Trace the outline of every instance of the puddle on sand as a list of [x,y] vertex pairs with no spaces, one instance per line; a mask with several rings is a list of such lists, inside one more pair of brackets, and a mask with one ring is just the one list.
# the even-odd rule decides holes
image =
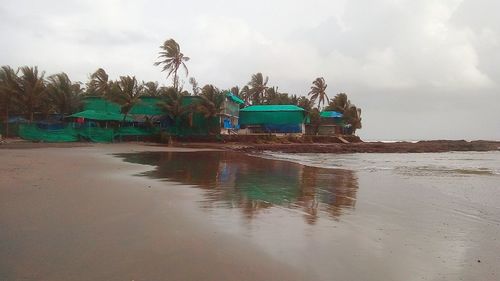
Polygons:
[[151,178],[163,179],[204,189],[204,207],[214,208],[240,208],[246,216],[252,217],[256,212],[275,206],[303,212],[308,223],[314,224],[321,214],[333,218],[337,218],[345,211],[355,207],[358,184],[357,176],[351,170],[310,167],[285,161],[277,161],[231,152],[209,151],[205,152],[148,152],[116,155],[128,162],[156,166],[153,170],[140,174]]

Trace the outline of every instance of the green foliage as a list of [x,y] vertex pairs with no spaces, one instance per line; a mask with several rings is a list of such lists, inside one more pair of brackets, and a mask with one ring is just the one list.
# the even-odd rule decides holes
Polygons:
[[[224,103],[226,98],[225,94],[213,85],[205,85],[202,89],[201,96],[200,94],[201,99],[200,103],[196,106],[195,110],[199,113],[203,115],[206,119],[214,118],[215,117],[219,117],[222,112],[224,108]],[[220,132],[220,122],[218,121],[208,125],[210,125],[209,131],[211,134]]]
[[16,98],[19,102],[20,108],[29,118],[32,123],[34,112],[42,106],[42,102],[46,94],[45,80],[44,79],[45,73],[43,70],[41,73],[38,71],[38,67],[31,67],[25,66],[20,68],[21,75],[19,78],[17,83],[15,83]]
[[162,95],[163,88],[159,87],[159,86],[158,82],[153,81],[145,82],[143,80],[142,84],[141,89],[142,87],[142,93],[141,95],[145,96],[154,97],[158,97]]
[[81,87],[79,83],[74,83],[71,81],[66,73],[59,73],[48,77],[47,89],[47,99],[46,103],[50,105],[52,110],[56,113],[67,115],[74,113],[81,108],[81,103],[82,91]]
[[248,84],[248,91],[246,88],[245,91],[247,96],[244,100],[251,100],[252,104],[254,105],[263,104],[264,102],[266,90],[268,89],[267,82],[268,84],[269,77],[264,77],[262,73],[257,73],[253,75],[252,76],[250,81]]
[[352,104],[345,93],[339,93],[334,97],[324,110],[341,112],[343,115],[343,119],[346,124],[350,125],[353,135],[357,129],[361,129],[362,127],[361,109]]
[[172,119],[176,121],[176,123],[180,122],[182,117],[185,117],[186,114],[189,113],[190,108],[188,106],[184,106],[182,102],[182,97],[185,96],[185,93],[182,93],[172,87],[168,87],[163,94],[163,102],[158,103],[158,107],[167,115]]
[[112,84],[109,80],[109,77],[105,70],[101,68],[100,68],[90,75],[90,79],[87,84],[86,95],[89,96],[97,96],[106,97],[110,95],[111,85]]
[[121,76],[119,81],[114,82],[112,85],[112,93],[109,99],[114,102],[120,105],[121,109],[121,113],[124,114],[124,121],[132,107],[139,102],[142,94],[142,85],[139,85],[135,76]]

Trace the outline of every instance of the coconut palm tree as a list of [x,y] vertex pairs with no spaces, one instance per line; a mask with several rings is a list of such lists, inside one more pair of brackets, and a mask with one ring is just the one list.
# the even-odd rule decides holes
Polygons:
[[113,84],[109,81],[109,77],[105,70],[101,68],[100,68],[90,75],[90,79],[88,83],[87,84],[87,94],[90,95],[95,95],[103,97],[106,97],[110,95],[111,88],[111,84]]
[[9,135],[9,119],[10,113],[13,109],[15,105],[16,92],[17,84],[19,79],[17,75],[17,71],[15,71],[9,66],[2,66],[0,69],[0,109],[2,112],[2,117],[4,124],[4,128],[5,136],[8,137]]
[[352,135],[356,130],[362,128],[361,117],[361,109],[352,104],[348,98],[347,94],[343,93],[339,93],[334,97],[326,108],[327,110],[331,110],[339,112],[343,114],[343,119],[345,124],[350,126]]
[[191,58],[185,56],[180,50],[179,44],[173,39],[167,39],[160,48],[161,50],[158,57],[161,60],[154,63],[155,66],[163,65],[162,71],[167,71],[167,80],[173,72],[173,87],[177,90],[179,90],[178,71],[181,66],[183,67],[186,73],[186,77],[188,74],[188,69],[185,63]]
[[162,88],[160,87],[159,86],[158,82],[151,81],[147,82],[142,81],[142,88],[143,92],[142,95],[147,96],[153,97],[157,97],[161,96],[162,92]]
[[121,76],[119,80],[115,83],[113,85],[114,90],[111,96],[110,100],[119,104],[121,108],[121,113],[125,115],[123,121],[124,123],[128,114],[134,105],[140,102],[140,98],[142,94],[142,85],[139,84],[135,76]]
[[250,89],[248,85],[243,86],[239,92],[240,92],[240,97],[244,100],[246,105],[248,105],[250,103],[251,97],[251,93]]
[[211,119],[217,116],[217,121],[213,125],[209,122],[210,126],[209,131],[212,133],[220,132],[220,123],[219,118],[224,108],[225,95],[219,89],[212,85],[207,85],[202,88],[202,92],[200,96],[202,98],[201,102],[197,105],[196,110],[200,113],[207,119]]
[[320,78],[316,78],[313,82],[313,86],[311,86],[311,91],[307,94],[309,95],[311,100],[314,102],[318,99],[318,106],[321,107],[321,105],[324,105],[326,99],[326,102],[330,101],[327,95],[326,92],[327,85],[323,77],[318,77]]
[[28,117],[30,122],[34,121],[33,120],[35,111],[41,106],[41,103],[44,98],[46,93],[45,81],[44,79],[45,73],[43,70],[40,74],[37,67],[31,67],[25,66],[20,68],[21,75],[16,90],[17,94],[16,95],[22,110]]
[[66,73],[59,73],[48,77],[47,90],[47,101],[53,108],[55,112],[59,113],[64,115],[73,113],[77,111],[81,104],[81,98],[82,90],[79,83],[74,83],[71,81]]
[[343,112],[344,116],[343,116],[345,123],[350,125],[352,135],[353,134],[355,134],[356,130],[362,128],[362,125],[361,120],[362,122],[361,113],[361,109],[356,107],[355,105],[350,105],[346,111]]
[[185,96],[185,93],[179,91],[172,87],[167,87],[163,96],[163,100],[156,105],[172,120],[177,123],[178,123],[183,116],[188,113],[190,109],[182,104],[182,97]]
[[192,87],[193,95],[195,95],[196,96],[200,94],[200,89],[197,81],[194,77],[190,77],[189,79],[189,83],[190,83]]
[[202,88],[202,92],[200,96],[202,99],[201,103],[197,107],[198,112],[200,112],[204,117],[208,118],[218,116],[220,115],[223,109],[225,98],[225,94],[216,87],[212,85],[206,85]]
[[305,111],[310,112],[311,112],[314,106],[314,102],[307,98],[303,96],[301,96],[297,101],[297,106],[298,106],[304,109]]
[[346,94],[344,93],[339,93],[333,98],[325,109],[338,112],[343,113],[350,107],[351,103]]
[[250,81],[248,84],[252,101],[252,104],[262,104],[264,100],[266,91],[268,88],[267,84],[269,79],[269,77],[264,77],[262,73],[257,73],[253,75],[252,76]]

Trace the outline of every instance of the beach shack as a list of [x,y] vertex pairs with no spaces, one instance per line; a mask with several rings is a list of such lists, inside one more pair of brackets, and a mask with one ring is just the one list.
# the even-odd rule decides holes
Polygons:
[[271,133],[278,134],[301,134],[305,132],[306,111],[302,108],[295,105],[251,105],[240,110],[240,119],[239,117],[240,127],[239,134],[267,134]]
[[240,128],[239,123],[239,117],[240,105],[244,104],[245,102],[237,96],[230,92],[229,91],[226,95],[224,102],[223,107],[220,118],[221,126],[221,134],[230,134],[235,133]]
[[335,111],[322,111],[320,114],[320,124],[318,128],[318,135],[331,135],[342,134],[344,125],[343,118],[343,114],[339,112]]

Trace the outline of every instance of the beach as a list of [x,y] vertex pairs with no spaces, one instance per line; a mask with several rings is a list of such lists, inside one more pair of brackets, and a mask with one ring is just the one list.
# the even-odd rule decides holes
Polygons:
[[[190,203],[191,192],[181,192],[176,188],[165,183],[134,177],[133,174],[149,169],[147,167],[125,163],[107,154],[115,152],[135,152],[143,150],[163,150],[167,149],[126,144],[122,145],[93,145],[89,147],[45,148],[17,150],[1,150],[0,205],[0,280],[208,280],[304,280],[301,273],[232,236],[223,234],[203,220]],[[168,149],[177,151],[182,149]]]
[[[422,154],[414,166],[401,165],[411,160],[405,153],[388,158],[353,154],[331,161],[318,155],[266,154],[258,157],[237,152],[197,148],[172,148],[156,145],[125,143],[121,144],[50,145],[36,144],[24,148],[0,149],[0,280],[458,280],[498,280],[500,217],[498,185],[498,152],[481,152],[469,154]],[[479,163],[479,167],[460,166],[445,170],[432,164],[444,157],[444,163]],[[388,163],[380,167],[381,158]]]

